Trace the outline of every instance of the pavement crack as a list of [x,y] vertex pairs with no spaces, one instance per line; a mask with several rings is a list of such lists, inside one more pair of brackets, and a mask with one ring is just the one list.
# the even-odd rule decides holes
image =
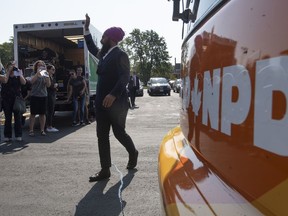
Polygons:
[[112,164],[115,168],[115,170],[119,173],[120,179],[120,185],[118,191],[118,196],[120,204],[122,215],[122,216],[126,216],[125,215],[124,211],[123,206],[124,208],[123,203],[122,196],[123,180],[123,175],[122,173],[115,164],[112,163]]

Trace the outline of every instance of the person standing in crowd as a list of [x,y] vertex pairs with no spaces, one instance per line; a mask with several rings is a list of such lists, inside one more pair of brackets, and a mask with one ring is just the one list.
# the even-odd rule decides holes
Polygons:
[[97,125],[96,129],[98,140],[98,144],[101,168],[101,171],[89,177],[90,182],[103,180],[110,177],[111,158],[109,134],[111,125],[114,134],[117,139],[126,149],[129,154],[129,159],[126,169],[133,169],[137,166],[138,153],[130,136],[126,132],[125,127],[127,114],[129,109],[128,98],[126,87],[129,81],[130,71],[130,63],[127,54],[118,47],[118,43],[122,40],[125,34],[121,28],[117,27],[112,27],[106,30],[103,34],[101,41],[102,47],[100,51],[97,46],[96,46],[89,31],[90,17],[86,13],[85,30],[85,41],[90,52],[99,59],[98,67],[97,69],[98,79],[95,102],[96,110],[96,119]]
[[[26,106],[29,105],[30,105],[30,100],[31,86],[30,77],[26,77],[25,80],[26,80],[26,84],[21,86],[21,93],[24,100],[25,100]],[[24,126],[25,125],[26,117],[23,113],[22,115],[22,126]]]
[[[77,71],[77,75],[74,69],[70,70],[70,78],[68,82],[68,95],[67,102],[69,102],[72,95],[73,111],[73,121],[72,126],[85,125],[84,121],[85,103],[86,95],[85,97],[86,83],[82,75],[82,71],[83,71],[81,66],[80,66],[76,69]],[[79,124],[78,117],[78,109],[80,109],[80,122]]]
[[29,132],[29,136],[35,136],[34,131],[35,117],[38,113],[39,114],[39,118],[41,135],[44,136],[46,135],[45,130],[46,115],[47,103],[47,89],[51,84],[51,83],[48,72],[47,71],[45,63],[41,60],[39,60],[34,63],[33,67],[33,71],[31,75],[31,82],[32,88],[31,86],[30,108],[30,117]]
[[128,88],[130,96],[131,102],[131,109],[138,108],[138,105],[137,107],[135,103],[136,95],[136,91],[139,89],[140,85],[138,75],[137,77],[136,72],[133,72],[133,75],[130,76],[130,79],[128,84]]
[[55,63],[54,62],[54,57],[56,56],[55,51],[54,53],[51,49],[47,48],[44,48],[41,53],[41,55],[40,55],[38,60],[42,60],[46,65],[51,64]]
[[[1,83],[6,83],[7,81],[6,72],[4,67],[1,61],[1,58],[0,60],[0,93],[1,93]],[[0,111],[2,111],[2,99],[1,94],[0,95]],[[1,132],[0,134],[0,141],[1,139]]]
[[[4,67],[1,61],[1,58],[0,61],[0,113],[2,110],[2,104],[1,89],[1,85],[2,83],[6,83],[7,81],[6,72]],[[2,132],[0,129],[0,142],[1,140],[1,136]]]
[[85,123],[87,124],[91,124],[89,116],[89,108],[90,100],[89,87],[88,80],[86,80],[86,88],[85,92],[86,96],[85,107]]
[[[88,86],[89,86],[88,80],[85,79],[85,75],[83,74],[83,70],[81,66],[79,66],[76,68],[77,76],[82,76],[84,80],[86,85],[85,86],[85,97],[84,114],[84,118],[83,116],[84,121],[83,121],[82,125],[88,124],[92,124],[91,123],[89,120],[89,106],[90,98]],[[80,114],[81,116],[81,109],[83,105],[80,99],[79,104],[80,109],[78,109],[78,118],[81,119]]]
[[9,62],[7,65],[6,70],[6,77],[7,81],[6,83],[2,85],[1,94],[3,101],[3,108],[5,117],[4,132],[4,141],[8,142],[12,140],[12,113],[14,116],[14,127],[15,137],[16,141],[22,141],[22,127],[21,122],[22,113],[13,110],[13,106],[15,101],[16,96],[21,97],[21,85],[25,85],[26,81],[21,70],[19,70],[13,62]]
[[49,64],[48,66],[47,64],[47,71],[49,75],[50,80],[50,84],[51,83],[49,87],[47,87],[47,103],[46,122],[46,131],[49,132],[58,132],[59,130],[52,126],[53,124],[54,110],[56,99],[56,93],[58,85],[54,77],[55,72],[55,68],[53,65]]

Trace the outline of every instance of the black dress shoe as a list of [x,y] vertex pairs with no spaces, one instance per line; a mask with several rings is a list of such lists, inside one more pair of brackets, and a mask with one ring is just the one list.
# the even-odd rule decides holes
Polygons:
[[107,169],[102,169],[101,171],[89,177],[89,182],[99,181],[107,179],[111,176],[110,170],[109,169],[105,170]]
[[136,149],[135,152],[133,155],[129,155],[129,160],[126,168],[129,169],[133,169],[137,166],[138,152]]

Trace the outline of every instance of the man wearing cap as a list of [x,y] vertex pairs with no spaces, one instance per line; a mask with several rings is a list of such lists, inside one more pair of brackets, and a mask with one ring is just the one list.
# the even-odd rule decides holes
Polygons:
[[125,128],[126,119],[129,107],[128,98],[126,87],[129,81],[130,73],[130,64],[127,54],[116,45],[123,39],[125,32],[119,27],[113,27],[109,28],[104,32],[101,40],[102,48],[100,49],[96,46],[89,31],[90,17],[86,13],[85,30],[85,41],[90,52],[99,59],[98,67],[96,72],[98,76],[98,81],[97,85],[95,102],[96,110],[96,120],[97,124],[96,129],[101,167],[101,171],[89,177],[90,182],[103,180],[109,178],[110,176],[111,159],[109,134],[111,125],[114,134],[117,139],[126,149],[129,154],[129,160],[127,165],[127,169],[133,169],[137,166],[138,153],[130,136],[126,133]]

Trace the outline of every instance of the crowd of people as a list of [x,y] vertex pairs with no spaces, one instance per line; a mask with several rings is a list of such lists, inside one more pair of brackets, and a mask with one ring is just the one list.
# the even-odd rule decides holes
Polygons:
[[[25,123],[25,115],[16,110],[13,109],[14,102],[16,97],[20,97],[24,99],[26,103],[30,105],[29,134],[31,137],[35,136],[34,126],[35,124],[36,115],[39,115],[40,133],[41,136],[46,136],[46,132],[56,132],[60,131],[53,125],[53,120],[55,111],[56,93],[58,89],[58,84],[55,78],[55,66],[42,60],[37,60],[33,65],[33,71],[30,76],[24,77],[22,70],[17,67],[16,62],[11,61],[4,67],[0,60],[0,85],[1,89],[0,100],[0,110],[4,112],[5,119],[4,128],[4,141],[8,142],[12,141],[13,133],[13,128],[12,119],[14,119],[14,136],[16,141],[22,141],[22,127]],[[89,102],[85,101],[89,100],[87,84],[82,75],[83,70],[81,66],[76,67],[77,74],[74,69],[70,69],[70,76],[67,86],[68,96],[67,103],[72,99],[73,109],[73,126],[89,124],[91,123],[88,117],[88,108]]]

